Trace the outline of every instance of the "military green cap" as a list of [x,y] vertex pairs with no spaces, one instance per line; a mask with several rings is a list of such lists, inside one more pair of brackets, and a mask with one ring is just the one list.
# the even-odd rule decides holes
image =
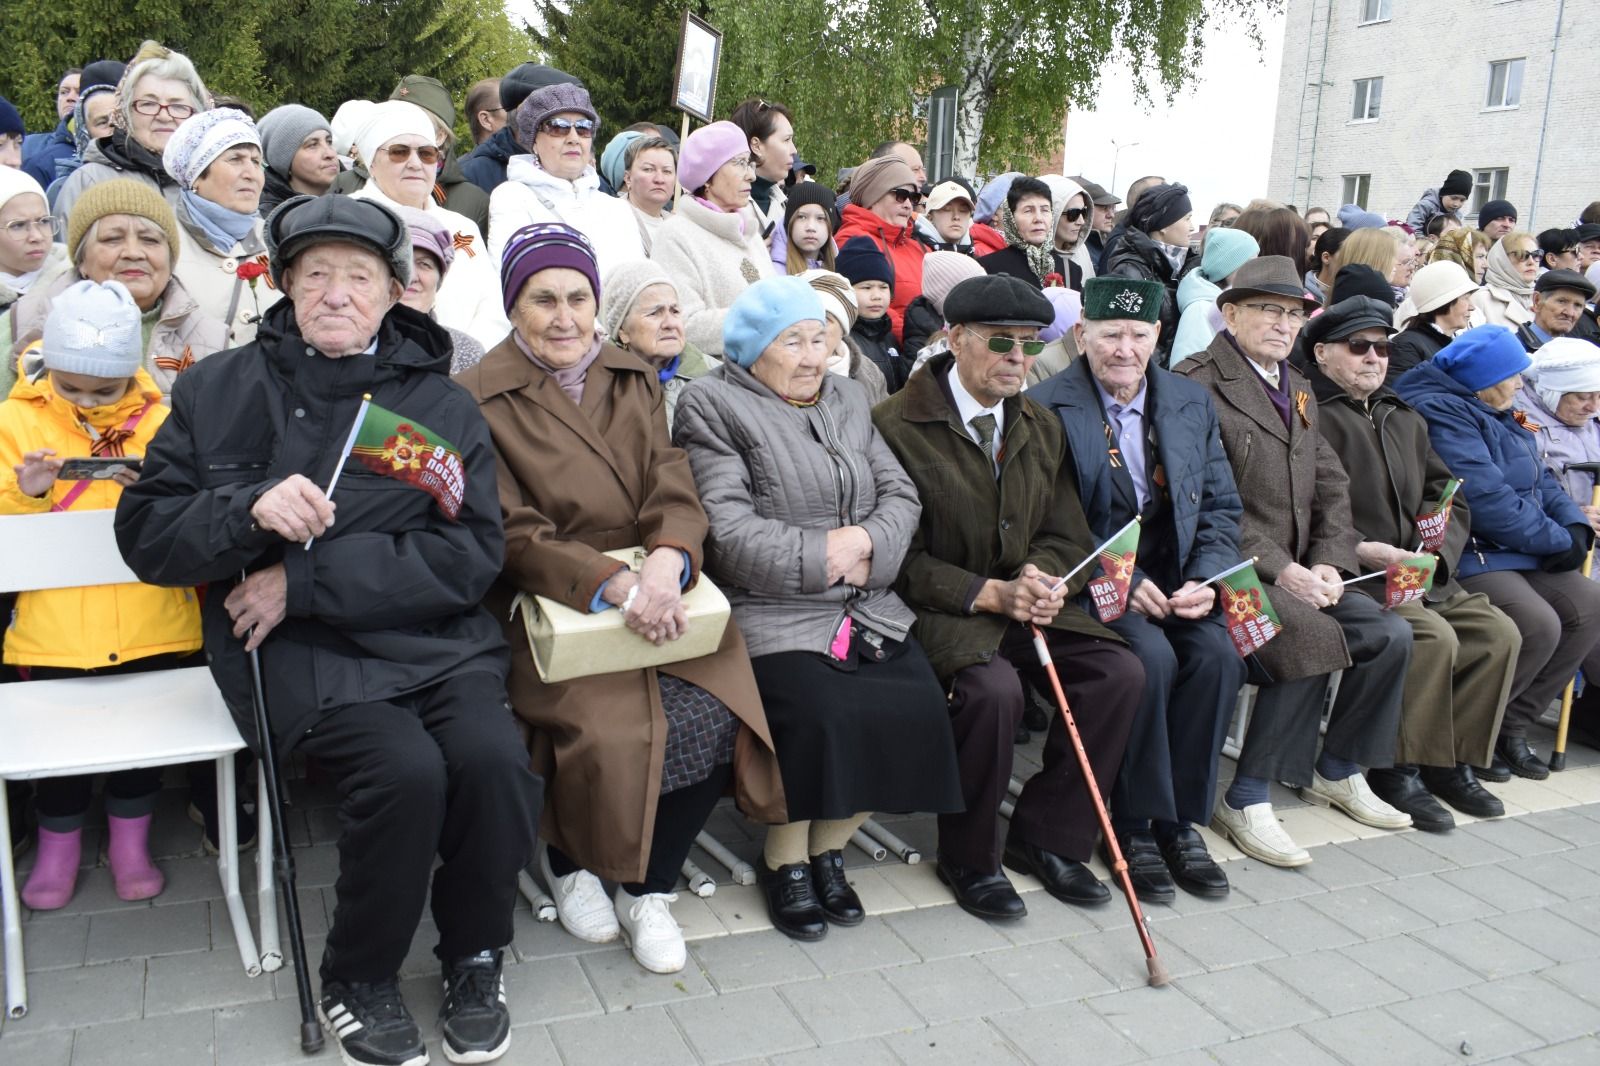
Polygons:
[[1104,276],[1089,279],[1085,282],[1082,297],[1082,319],[1087,320],[1137,320],[1152,323],[1158,321],[1165,292],[1163,283],[1153,280]]

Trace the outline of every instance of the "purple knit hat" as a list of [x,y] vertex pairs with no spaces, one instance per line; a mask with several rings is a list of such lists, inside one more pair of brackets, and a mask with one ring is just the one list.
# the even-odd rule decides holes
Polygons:
[[534,273],[551,268],[570,268],[585,274],[590,281],[596,303],[601,299],[601,287],[593,248],[587,237],[578,230],[563,223],[535,223],[519,229],[509,241],[503,253],[501,275],[503,300],[506,313],[510,314],[523,286]]
[[724,120],[709,124],[694,131],[682,142],[678,167],[678,179],[684,190],[692,194],[705,185],[720,167],[749,150],[749,139],[741,128],[732,122]]
[[439,262],[441,275],[448,270],[455,256],[452,236],[444,226],[424,211],[405,205],[396,205],[394,209],[406,224],[413,249],[430,253]]
[[585,87],[574,83],[563,82],[545,86],[529,94],[518,107],[513,119],[517,135],[522,144],[532,147],[539,128],[546,119],[562,113],[579,113],[594,122],[594,135],[598,138],[600,121]]

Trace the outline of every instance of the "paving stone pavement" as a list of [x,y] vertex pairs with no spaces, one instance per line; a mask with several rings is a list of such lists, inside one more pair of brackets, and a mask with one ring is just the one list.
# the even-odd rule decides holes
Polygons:
[[[582,944],[519,904],[505,978],[516,1034],[505,1064],[887,1064],[1120,1063],[1320,1066],[1500,1062],[1537,1066],[1600,1065],[1600,754],[1574,747],[1568,770],[1544,782],[1492,786],[1511,812],[1505,820],[1463,823],[1447,835],[1371,831],[1273,787],[1283,822],[1316,858],[1304,871],[1282,871],[1245,858],[1211,835],[1234,886],[1229,898],[1148,908],[1152,933],[1173,980],[1167,989],[1148,988],[1141,951],[1120,894],[1098,911],[1066,907],[1019,877],[1031,914],[1013,925],[988,925],[958,911],[930,868],[847,850],[851,876],[873,916],[816,944],[796,944],[771,930],[757,891],[727,883],[726,871],[697,851],[694,860],[723,881],[709,900],[682,891],[674,908],[692,943],[686,971],[668,978],[644,973],[621,947]],[[169,887],[154,903],[120,903],[96,849],[89,847],[77,897],[64,911],[25,917],[31,1013],[0,1025],[0,1064],[7,1066],[273,1066],[338,1060],[331,1047],[313,1061],[299,1054],[292,974],[286,970],[252,979],[242,972],[215,877],[177,787],[163,794],[154,841]],[[296,780],[291,818],[309,950],[319,953],[333,902],[337,822],[328,788]],[[425,920],[402,972],[404,992],[425,1033],[435,1034],[439,1000],[432,925]],[[740,857],[755,858],[761,830],[720,808],[709,829]],[[931,859],[935,831],[929,818],[881,819]],[[1037,742],[1018,759],[1021,773],[1037,758]]]

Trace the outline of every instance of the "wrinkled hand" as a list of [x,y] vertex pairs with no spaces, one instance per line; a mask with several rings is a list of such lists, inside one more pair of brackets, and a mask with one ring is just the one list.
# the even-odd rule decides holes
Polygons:
[[249,652],[259,648],[269,634],[285,618],[287,585],[285,567],[281,562],[251,574],[231,590],[223,604],[234,622],[233,636],[245,640],[245,650]]
[[857,562],[842,578],[844,584],[857,588],[864,588],[870,578],[871,564],[871,555]]
[[986,583],[976,606],[980,610],[1003,615],[1023,624],[1046,625],[1053,621],[1065,602],[1066,590],[1065,584],[1051,591],[1057,579],[1040,571],[1035,564],[1025,564],[1019,577],[1012,581],[991,580]]
[[681,580],[684,561],[682,553],[676,548],[662,547],[653,551],[647,556],[639,574],[634,602],[623,613],[625,624],[632,630],[658,646],[681,637],[687,630],[687,616],[681,601]]
[[40,449],[25,453],[22,457],[22,463],[13,467],[17,477],[19,488],[24,495],[37,498],[47,496],[65,459],[57,458],[54,449]]
[[1311,573],[1322,581],[1331,605],[1340,601],[1345,589],[1339,572],[1333,567],[1327,564],[1315,564],[1311,569]]
[[1129,599],[1129,609],[1153,619],[1164,619],[1172,612],[1172,606],[1168,597],[1151,580],[1141,580],[1132,590]]
[[1329,593],[1326,585],[1321,576],[1297,563],[1290,563],[1280,573],[1273,584],[1298,599],[1318,609],[1330,606],[1336,601]]
[[1402,562],[1414,555],[1400,548],[1380,542],[1364,541],[1357,545],[1356,553],[1358,560],[1366,572],[1382,570],[1391,565]]
[[303,543],[323,534],[334,522],[335,503],[328,499],[323,491],[302,475],[294,474],[263,494],[252,507],[251,515],[258,527],[277,534],[292,542]]
[[1216,595],[1214,587],[1190,580],[1168,598],[1168,603],[1175,615],[1185,619],[1198,619],[1208,616],[1214,607]]
[[846,580],[862,561],[870,560],[873,549],[871,537],[863,527],[851,525],[828,531],[826,552],[827,580],[829,588]]
[[1600,508],[1584,505],[1581,509],[1588,521],[1591,527],[1598,533],[1600,533]]

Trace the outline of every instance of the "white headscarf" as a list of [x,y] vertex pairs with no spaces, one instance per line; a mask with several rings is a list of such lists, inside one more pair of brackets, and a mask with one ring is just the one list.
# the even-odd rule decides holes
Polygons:
[[375,104],[358,127],[354,139],[354,145],[362,162],[370,168],[380,148],[398,136],[413,135],[423,138],[429,146],[434,144],[435,132],[432,118],[421,107],[405,101],[389,100]]
[[1542,346],[1532,355],[1533,363],[1527,374],[1532,381],[1540,398],[1551,412],[1555,411],[1563,396],[1569,393],[1587,393],[1600,392],[1600,347],[1581,339],[1570,337],[1557,337]]

